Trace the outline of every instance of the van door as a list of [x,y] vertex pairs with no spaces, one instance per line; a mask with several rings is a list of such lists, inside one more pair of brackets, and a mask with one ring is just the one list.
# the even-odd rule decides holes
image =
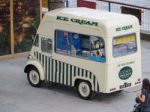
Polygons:
[[41,66],[40,66],[43,71],[44,71],[44,75],[45,79],[43,80],[48,80],[50,81],[49,77],[50,75],[50,71],[51,63],[53,59],[52,58],[52,39],[49,38],[45,36],[41,35],[37,35],[35,39],[33,44],[32,51],[33,54],[36,62],[37,60]]
[[40,35],[40,48],[39,55],[39,59],[38,59],[40,63],[41,64],[44,71],[45,76],[45,80],[52,81],[50,80],[50,76],[51,72],[50,74],[51,69],[50,71],[52,59],[52,39],[49,38],[45,36]]

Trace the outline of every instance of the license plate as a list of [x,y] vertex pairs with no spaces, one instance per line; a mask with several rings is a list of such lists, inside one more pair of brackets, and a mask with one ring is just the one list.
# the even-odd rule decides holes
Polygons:
[[119,87],[121,88],[119,89],[127,88],[125,87],[130,87],[131,85],[131,83],[125,83]]

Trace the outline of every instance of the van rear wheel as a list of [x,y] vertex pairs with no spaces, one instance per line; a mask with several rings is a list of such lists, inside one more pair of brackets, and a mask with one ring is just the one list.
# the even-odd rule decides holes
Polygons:
[[39,73],[37,69],[33,67],[32,66],[28,72],[27,77],[30,84],[35,87],[40,87],[42,82],[40,78],[40,77]]
[[85,81],[79,81],[78,85],[77,86],[77,91],[79,96],[83,99],[87,100],[91,99],[92,95],[91,84],[89,82]]

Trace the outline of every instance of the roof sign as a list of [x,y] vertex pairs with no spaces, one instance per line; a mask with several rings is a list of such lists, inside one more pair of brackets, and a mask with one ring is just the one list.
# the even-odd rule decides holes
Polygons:
[[57,16],[56,20],[62,21],[71,22],[76,24],[83,25],[96,26],[97,27],[98,26],[98,22],[86,20],[74,18],[70,18],[62,16]]

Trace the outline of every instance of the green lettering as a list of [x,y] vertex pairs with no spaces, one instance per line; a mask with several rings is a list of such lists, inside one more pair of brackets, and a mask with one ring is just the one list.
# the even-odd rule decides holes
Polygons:
[[92,22],[93,26],[98,26],[98,22]]
[[116,31],[123,31],[128,30],[132,28],[132,25],[127,25],[129,26],[125,26],[116,28]]
[[58,16],[57,16],[56,20],[64,21],[68,21],[66,22],[70,21],[77,24],[84,25],[97,26],[98,26],[98,22],[96,22],[84,20],[77,19],[73,18],[69,19],[68,17]]
[[77,19],[77,23],[81,25],[83,24],[83,20],[81,20]]
[[86,20],[82,20],[82,24],[84,24],[88,25],[87,21]]
[[61,16],[57,16],[57,18],[55,19],[64,21],[68,21],[70,20],[66,17]]
[[89,21],[86,21],[87,26],[88,25],[92,25],[93,24]]
[[73,18],[72,17],[71,22],[75,23],[76,21],[77,20]]
[[121,31],[121,30],[120,26],[119,28],[116,28],[116,31]]

